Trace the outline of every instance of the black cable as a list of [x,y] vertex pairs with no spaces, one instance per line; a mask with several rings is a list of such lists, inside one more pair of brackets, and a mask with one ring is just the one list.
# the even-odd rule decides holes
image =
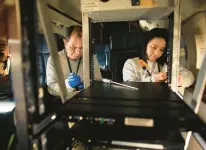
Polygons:
[[9,139],[9,144],[8,142],[7,150],[11,150],[12,145],[15,137],[15,134],[12,134]]
[[149,76],[152,76],[150,72],[147,70],[145,66],[144,66],[141,68],[147,72]]

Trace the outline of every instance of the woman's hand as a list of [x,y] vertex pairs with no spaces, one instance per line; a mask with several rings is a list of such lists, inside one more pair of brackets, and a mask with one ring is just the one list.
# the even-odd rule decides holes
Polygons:
[[161,82],[165,81],[167,77],[166,72],[159,72],[158,74],[152,75],[154,76],[154,80],[157,82]]
[[181,87],[183,83],[183,78],[181,74],[179,74],[178,77],[178,87]]

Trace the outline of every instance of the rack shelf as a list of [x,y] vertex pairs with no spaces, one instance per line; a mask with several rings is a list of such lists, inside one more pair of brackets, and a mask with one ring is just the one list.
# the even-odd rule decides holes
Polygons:
[[132,6],[131,1],[132,0],[115,0],[104,3],[98,0],[82,0],[81,8],[82,12],[87,14],[89,18],[90,18],[95,22],[102,22],[123,21],[144,20],[153,20],[164,19],[168,16],[174,11],[175,5],[176,5],[174,0],[164,0],[166,1],[158,0],[156,1],[156,5],[152,6],[142,6],[140,5],[136,6]]

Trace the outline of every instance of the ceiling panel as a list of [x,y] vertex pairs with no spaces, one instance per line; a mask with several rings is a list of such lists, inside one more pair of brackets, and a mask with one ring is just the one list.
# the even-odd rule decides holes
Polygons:
[[[81,22],[81,15],[80,4],[81,0],[48,0],[48,4],[49,4],[65,13],[72,17]],[[206,0],[182,0],[182,18],[183,20],[187,18],[198,11],[206,10]]]

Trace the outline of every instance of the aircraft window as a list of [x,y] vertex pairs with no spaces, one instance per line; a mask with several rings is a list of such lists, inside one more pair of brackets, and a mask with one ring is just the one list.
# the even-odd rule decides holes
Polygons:
[[95,52],[99,65],[101,69],[107,71],[109,66],[109,54],[110,50],[109,48],[109,44],[95,44],[95,47],[94,45]]

